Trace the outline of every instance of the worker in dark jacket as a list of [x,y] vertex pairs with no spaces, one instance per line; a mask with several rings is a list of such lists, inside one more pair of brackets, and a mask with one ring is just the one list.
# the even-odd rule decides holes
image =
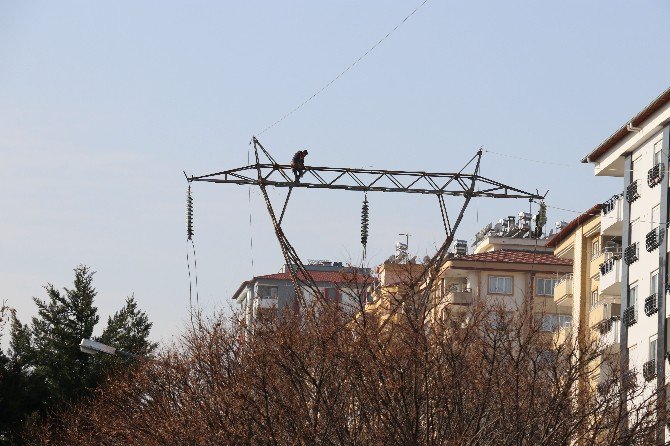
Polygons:
[[295,181],[298,182],[303,175],[305,170],[304,160],[306,155],[308,154],[308,150],[303,150],[295,153],[292,159],[291,163],[291,167],[293,172],[295,176]]

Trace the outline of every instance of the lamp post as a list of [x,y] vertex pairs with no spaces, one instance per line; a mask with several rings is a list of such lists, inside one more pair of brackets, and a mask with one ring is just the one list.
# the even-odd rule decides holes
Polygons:
[[103,353],[111,355],[117,355],[134,359],[141,360],[145,359],[144,357],[130,353],[102,343],[88,339],[82,339],[80,345],[80,350],[85,353],[95,355],[99,353]]

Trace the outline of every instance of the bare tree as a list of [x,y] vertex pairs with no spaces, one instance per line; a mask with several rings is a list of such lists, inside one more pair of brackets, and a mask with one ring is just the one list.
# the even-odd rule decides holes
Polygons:
[[[429,293],[412,285],[395,289],[387,309],[392,318],[364,311],[352,318],[341,306],[317,301],[299,313],[287,313],[255,321],[253,329],[220,314],[197,322],[175,345],[123,375],[109,378],[106,385],[86,400],[29,431],[29,443],[37,445],[201,445],[494,445],[651,444],[655,424],[665,421],[653,418],[653,391],[635,379],[635,373],[619,374],[616,359],[596,339],[577,343],[570,337],[558,343],[557,336],[541,331],[541,321],[525,307],[512,312],[505,308],[476,304],[464,311],[447,307],[437,316]],[[362,292],[359,301],[362,309],[365,300]]]

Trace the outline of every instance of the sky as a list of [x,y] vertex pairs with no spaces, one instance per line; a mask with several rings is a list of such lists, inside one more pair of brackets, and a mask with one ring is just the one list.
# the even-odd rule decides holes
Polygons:
[[[583,157],[669,86],[670,3],[663,1],[467,1],[430,0],[355,66],[307,104],[262,135],[258,134],[320,89],[402,21],[421,1],[154,2],[0,1],[0,294],[25,322],[36,313],[32,297],[45,298],[44,285],[71,286],[74,267],[83,263],[96,271],[97,305],[104,322],[132,294],[154,323],[153,339],[168,341],[181,331],[188,320],[189,284],[204,312],[234,308],[230,295],[250,276],[276,272],[284,263],[259,191],[244,186],[197,183],[192,186],[198,286],[188,276],[185,208],[187,184],[183,172],[198,175],[246,165],[252,134],[280,161],[288,163],[295,150],[309,148],[308,165],[456,172],[482,146],[482,175],[525,189],[547,191],[548,221],[568,220],[623,189],[620,179],[594,177],[592,166],[579,163]],[[359,262],[361,192],[294,190],[283,227],[301,258]],[[369,264],[378,264],[392,254],[400,233],[410,233],[410,251],[420,258],[435,251],[445,237],[436,198],[432,196],[370,193]],[[529,209],[527,200],[472,200],[457,237],[470,240],[484,224]],[[271,197],[280,207],[285,191],[271,191]],[[447,208],[454,213],[457,204],[447,199]]]

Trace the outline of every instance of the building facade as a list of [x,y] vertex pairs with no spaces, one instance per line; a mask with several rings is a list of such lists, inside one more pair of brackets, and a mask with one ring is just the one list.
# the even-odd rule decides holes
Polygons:
[[[622,258],[617,264],[616,281],[610,286],[619,288],[621,299],[621,316],[620,351],[622,369],[639,371],[645,381],[655,382],[659,399],[656,406],[657,416],[666,419],[666,391],[667,321],[666,288],[667,280],[668,162],[670,135],[670,89],[668,89],[586,156],[581,162],[594,164],[595,176],[614,176],[622,179],[621,186],[623,193],[614,192],[614,197],[606,203],[607,214],[603,208],[603,225],[621,224]],[[660,427],[657,436],[658,444],[664,444],[668,434],[667,429]]]
[[527,305],[532,305],[533,312],[543,318],[541,330],[549,332],[557,331],[563,327],[570,327],[572,323],[571,307],[563,303],[557,305],[554,301],[554,287],[561,279],[572,270],[572,260],[556,257],[552,253],[503,249],[490,249],[492,250],[447,259],[441,270],[434,294],[436,318],[444,317],[446,313],[452,313],[460,309],[465,310],[472,304],[479,302],[503,307],[507,311],[512,312],[519,311]]
[[[256,276],[242,283],[231,297],[240,305],[240,317],[247,326],[252,326],[254,321],[264,316],[273,316],[280,313],[284,308],[298,308],[293,284],[288,265],[284,265],[278,273]],[[359,310],[362,304],[359,299],[366,299],[367,288],[371,283],[370,270],[366,268],[344,267],[341,262],[319,261],[308,263],[305,267],[326,300],[338,303],[346,311],[355,312]],[[313,299],[311,291],[305,288],[303,292],[306,301]]]
[[[554,253],[557,257],[574,261],[572,271],[558,281],[554,290],[554,302],[558,305],[569,305],[572,309],[573,328],[571,334],[580,345],[590,342],[599,341],[612,353],[618,353],[621,328],[621,289],[620,285],[622,254],[620,221],[616,224],[607,215],[614,210],[610,205],[596,205],[569,223],[548,241],[547,246],[554,248]],[[589,383],[593,387],[606,378],[607,370],[599,369],[597,374]]]

